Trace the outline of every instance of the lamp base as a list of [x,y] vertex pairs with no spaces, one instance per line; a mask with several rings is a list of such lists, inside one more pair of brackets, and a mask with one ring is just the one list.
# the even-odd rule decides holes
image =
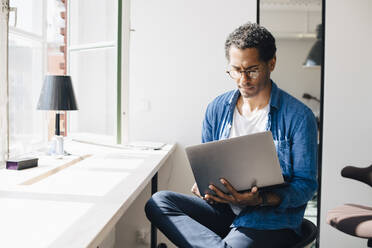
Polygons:
[[66,154],[64,152],[64,137],[59,135],[55,135],[53,138],[54,148],[55,148],[54,150],[54,154],[57,155],[62,155]]

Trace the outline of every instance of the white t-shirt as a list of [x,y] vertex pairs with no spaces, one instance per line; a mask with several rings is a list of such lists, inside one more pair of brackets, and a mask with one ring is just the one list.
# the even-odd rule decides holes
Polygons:
[[233,121],[229,137],[230,138],[261,132],[265,131],[267,126],[269,109],[269,104],[263,108],[258,110],[258,109],[251,111],[248,116],[243,116],[241,115],[236,106],[235,108],[233,116]]
[[[230,138],[261,132],[266,131],[267,124],[268,122],[269,104],[263,108],[258,110],[258,109],[249,112],[247,116],[242,116],[236,106],[233,115],[233,121],[229,137]],[[232,210],[237,216],[241,212],[242,208],[238,206],[230,204]]]

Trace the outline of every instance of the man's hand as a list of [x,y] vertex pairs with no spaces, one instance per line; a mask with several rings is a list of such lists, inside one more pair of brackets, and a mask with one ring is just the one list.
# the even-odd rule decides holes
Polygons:
[[196,183],[195,182],[192,188],[191,187],[191,192],[198,197],[202,199],[207,201],[208,203],[212,204],[216,203],[211,199],[206,199],[205,197],[201,196],[201,195]]
[[209,188],[216,193],[217,197],[210,194],[206,194],[205,198],[207,201],[212,200],[215,202],[224,203],[229,203],[240,206],[254,206],[259,205],[262,203],[262,199],[259,194],[258,189],[257,187],[253,187],[250,192],[238,193],[234,188],[226,179],[220,179],[221,182],[229,192],[231,194],[226,194],[215,186],[210,184]]
[[203,198],[200,193],[198,187],[196,183],[195,182],[191,189],[191,191],[192,193],[200,198]]

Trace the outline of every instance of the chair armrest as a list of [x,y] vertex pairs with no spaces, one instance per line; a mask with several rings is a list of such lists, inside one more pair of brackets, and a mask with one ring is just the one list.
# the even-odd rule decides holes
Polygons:
[[367,184],[372,187],[372,165],[369,166],[364,168],[361,168],[353,166],[347,166],[342,169],[341,174],[343,177],[353,179]]

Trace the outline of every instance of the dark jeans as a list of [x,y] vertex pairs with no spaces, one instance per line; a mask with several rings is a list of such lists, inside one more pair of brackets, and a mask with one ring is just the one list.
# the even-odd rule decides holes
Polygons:
[[231,228],[230,226],[236,216],[232,211],[229,205],[225,204],[210,204],[203,200],[195,196],[191,196],[168,191],[159,191],[150,198],[145,207],[146,214],[149,220],[157,227],[176,245],[180,247],[236,248],[268,248],[273,247],[278,248],[282,247],[289,248],[299,240],[298,235],[293,231],[289,229],[269,230],[258,230],[250,228]]

